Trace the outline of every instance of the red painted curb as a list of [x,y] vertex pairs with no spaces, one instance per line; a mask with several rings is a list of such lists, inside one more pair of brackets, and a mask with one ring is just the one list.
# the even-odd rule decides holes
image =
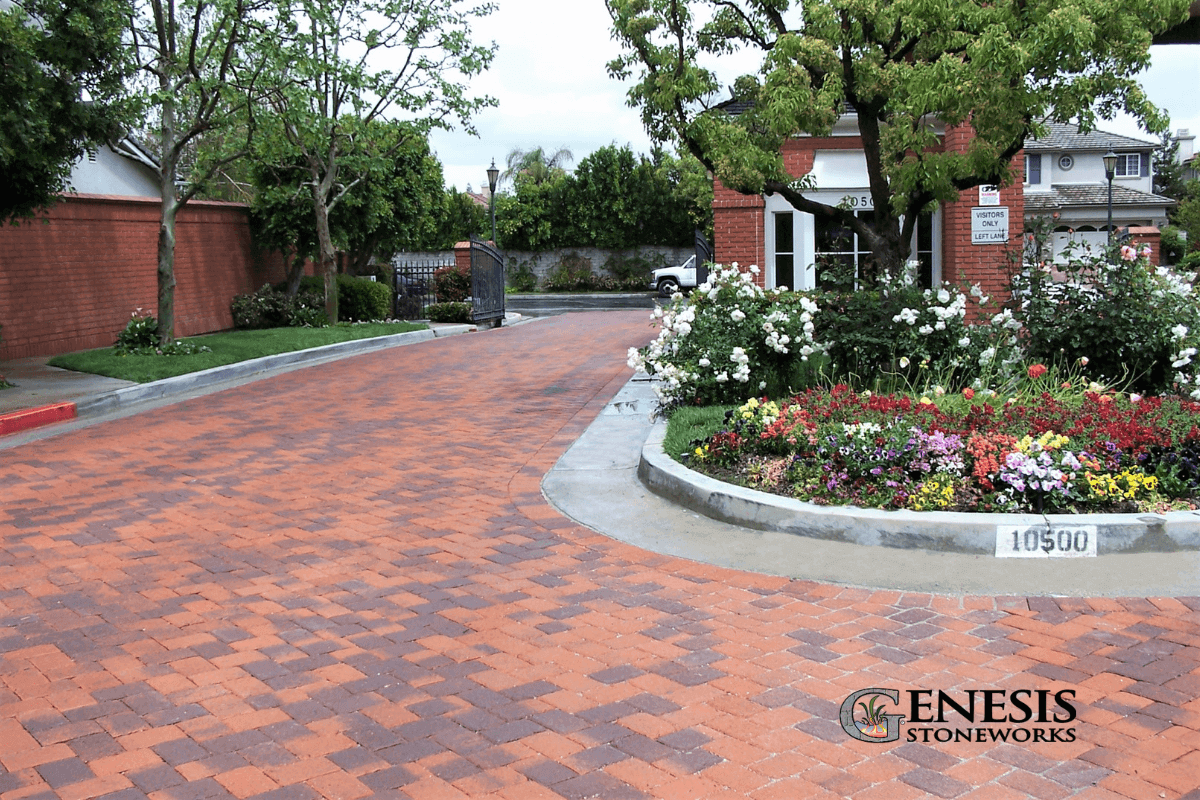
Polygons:
[[0,435],[14,433],[31,429],[56,422],[74,419],[76,415],[76,405],[71,402],[63,402],[30,409],[27,409],[0,415]]

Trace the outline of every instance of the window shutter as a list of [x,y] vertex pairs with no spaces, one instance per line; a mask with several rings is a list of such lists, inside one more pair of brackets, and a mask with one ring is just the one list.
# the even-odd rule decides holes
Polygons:
[[1149,177],[1150,173],[1150,154],[1145,152],[1141,153],[1140,170],[1140,177]]

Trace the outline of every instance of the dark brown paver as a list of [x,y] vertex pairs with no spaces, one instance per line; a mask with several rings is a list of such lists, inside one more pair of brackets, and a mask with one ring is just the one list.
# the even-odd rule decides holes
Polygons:
[[[848,588],[736,572],[645,552],[579,528],[546,505],[540,478],[628,378],[624,351],[652,336],[642,311],[569,316],[349,359],[4,451],[0,477],[0,798],[182,799],[187,798],[648,798],[1192,797],[1200,784],[1200,600],[948,597]],[[874,686],[942,690],[960,698],[969,689],[1075,690],[1074,740],[858,743],[838,727],[837,708],[850,691]]]

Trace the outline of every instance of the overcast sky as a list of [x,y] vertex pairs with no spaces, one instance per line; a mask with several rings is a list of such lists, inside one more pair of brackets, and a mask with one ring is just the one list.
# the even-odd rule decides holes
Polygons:
[[[498,98],[499,106],[480,113],[476,119],[478,139],[462,132],[434,132],[431,143],[442,161],[446,183],[461,190],[486,186],[486,170],[492,159],[503,170],[506,156],[513,148],[530,149],[540,146],[551,151],[564,146],[574,154],[574,164],[593,151],[611,143],[631,145],[635,152],[648,152],[651,145],[636,110],[625,106],[626,84],[607,77],[606,63],[620,52],[610,33],[611,23],[602,0],[499,0],[497,12],[475,24],[476,41],[495,41],[500,48],[490,69],[472,82],[474,92]],[[1141,78],[1151,100],[1170,114],[1172,130],[1187,128],[1200,135],[1200,45],[1152,47],[1152,67]],[[1102,130],[1149,139],[1131,118],[1100,123]]]

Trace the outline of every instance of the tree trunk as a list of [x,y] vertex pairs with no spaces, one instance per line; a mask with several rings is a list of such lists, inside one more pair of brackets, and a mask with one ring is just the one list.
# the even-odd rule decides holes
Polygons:
[[176,285],[174,270],[176,216],[178,211],[177,192],[175,181],[176,160],[174,154],[175,122],[175,108],[172,100],[166,99],[162,104],[161,152],[159,168],[161,206],[157,253],[158,321],[158,340],[161,348],[174,340],[175,321],[174,316],[174,293]]
[[336,255],[333,244],[329,224],[329,217],[324,194],[319,187],[314,187],[314,208],[321,272],[324,276],[325,306],[329,324],[334,325],[338,320],[338,294],[336,280],[337,268]]
[[306,258],[299,253],[299,251],[294,249],[291,254],[290,259],[287,253],[283,254],[285,271],[287,283],[286,289],[288,297],[295,297],[298,292],[301,280],[303,275]]

